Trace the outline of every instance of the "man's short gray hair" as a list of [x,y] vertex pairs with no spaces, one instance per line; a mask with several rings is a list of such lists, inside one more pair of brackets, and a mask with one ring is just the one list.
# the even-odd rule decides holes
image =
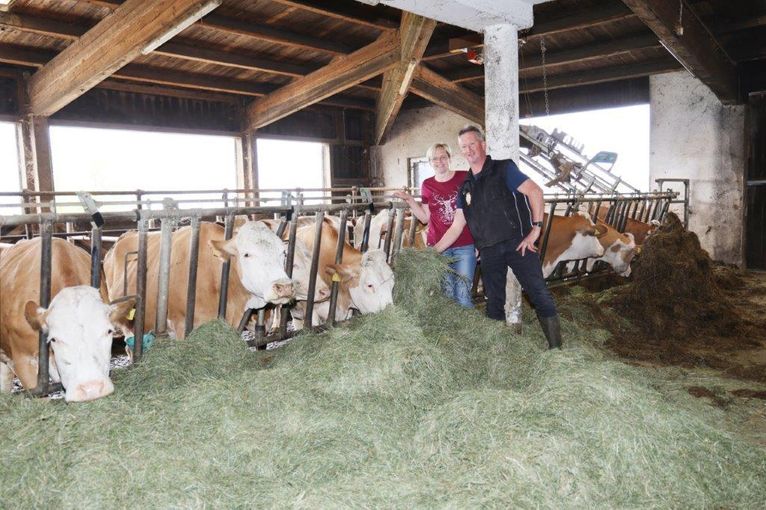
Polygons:
[[434,154],[437,149],[442,149],[446,151],[447,155],[451,158],[451,150],[448,144],[444,143],[434,143],[429,147],[427,151],[426,156],[429,161],[432,159]]
[[458,134],[458,138],[464,134],[471,132],[475,133],[478,138],[483,141],[485,140],[484,134],[480,128],[474,125],[467,125],[461,129]]

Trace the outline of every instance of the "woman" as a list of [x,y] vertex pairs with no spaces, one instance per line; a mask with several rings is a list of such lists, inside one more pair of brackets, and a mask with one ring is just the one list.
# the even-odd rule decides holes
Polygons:
[[[400,191],[394,193],[395,196],[406,201],[414,214],[421,222],[428,225],[427,244],[432,247],[439,241],[452,224],[454,217],[458,190],[467,176],[467,171],[451,171],[451,153],[448,144],[438,143],[431,146],[427,152],[427,157],[435,173],[434,177],[427,178],[423,183],[421,190],[422,203],[418,203],[411,195]],[[471,290],[476,262],[476,256],[472,237],[466,226],[458,238],[443,254],[453,261],[449,266],[456,272],[446,275],[443,286],[446,295],[466,308],[472,308]]]

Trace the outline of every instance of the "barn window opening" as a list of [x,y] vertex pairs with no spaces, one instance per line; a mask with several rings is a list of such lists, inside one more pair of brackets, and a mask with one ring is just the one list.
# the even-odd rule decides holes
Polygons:
[[[330,188],[329,161],[329,147],[325,143],[258,138],[257,146],[258,189],[292,189],[299,188],[306,190],[326,188]],[[306,204],[319,202],[318,198],[328,194],[320,191],[303,191]],[[260,196],[264,198],[281,199],[283,194],[279,192],[261,192]],[[270,205],[278,203],[269,201]]]
[[[562,131],[583,145],[582,153],[591,158],[601,151],[616,152],[618,156],[612,171],[626,182],[643,191],[649,191],[651,187],[649,170],[650,142],[650,105],[639,105],[546,116],[525,118],[520,120],[520,124],[537,126],[552,134],[554,130]],[[531,172],[527,172],[530,177],[542,184],[546,179]]]
[[[66,126],[51,126],[50,133],[55,190],[62,191],[177,191],[237,189],[237,170],[236,139],[231,136],[172,133]],[[143,196],[141,200],[151,200],[153,208],[161,208],[162,199],[166,196],[178,201],[181,208],[220,207],[221,193],[191,194],[160,193]],[[98,200],[121,201],[135,200],[135,195],[124,196],[100,194]],[[128,204],[104,206],[103,210],[124,210]],[[72,198],[59,198],[60,201],[73,202]]]
[[21,174],[18,159],[18,154],[15,123],[9,122],[0,122],[0,214],[21,214],[21,209],[18,204],[22,201],[17,194],[22,189]]

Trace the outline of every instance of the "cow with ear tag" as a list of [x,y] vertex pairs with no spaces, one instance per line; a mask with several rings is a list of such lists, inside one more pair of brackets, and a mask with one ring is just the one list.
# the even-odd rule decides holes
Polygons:
[[65,390],[65,399],[69,402],[87,401],[107,396],[115,390],[109,376],[109,366],[113,332],[127,323],[127,313],[135,304],[129,300],[118,304],[105,304],[99,291],[86,285],[90,280],[90,257],[88,253],[63,240],[54,238],[52,244],[51,302],[46,310],[36,305],[39,298],[40,239],[21,242],[5,250],[0,261],[0,390],[11,391],[14,373],[18,377],[23,387],[29,390],[36,388],[38,367],[38,330],[47,332],[51,352],[49,372],[55,382],[61,382]]
[[245,308],[259,309],[265,307],[268,303],[285,304],[295,298],[293,282],[285,273],[286,248],[281,239],[264,224],[250,221],[242,225],[233,239],[227,241],[211,240],[210,244],[216,256],[222,259],[235,258],[238,265],[242,284],[252,295]]

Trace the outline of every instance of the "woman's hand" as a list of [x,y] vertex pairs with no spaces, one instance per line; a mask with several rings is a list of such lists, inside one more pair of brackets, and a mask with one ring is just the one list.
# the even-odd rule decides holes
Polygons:
[[395,191],[392,193],[394,197],[401,199],[407,202],[408,203],[410,203],[414,201],[414,197],[411,195],[403,191]]

